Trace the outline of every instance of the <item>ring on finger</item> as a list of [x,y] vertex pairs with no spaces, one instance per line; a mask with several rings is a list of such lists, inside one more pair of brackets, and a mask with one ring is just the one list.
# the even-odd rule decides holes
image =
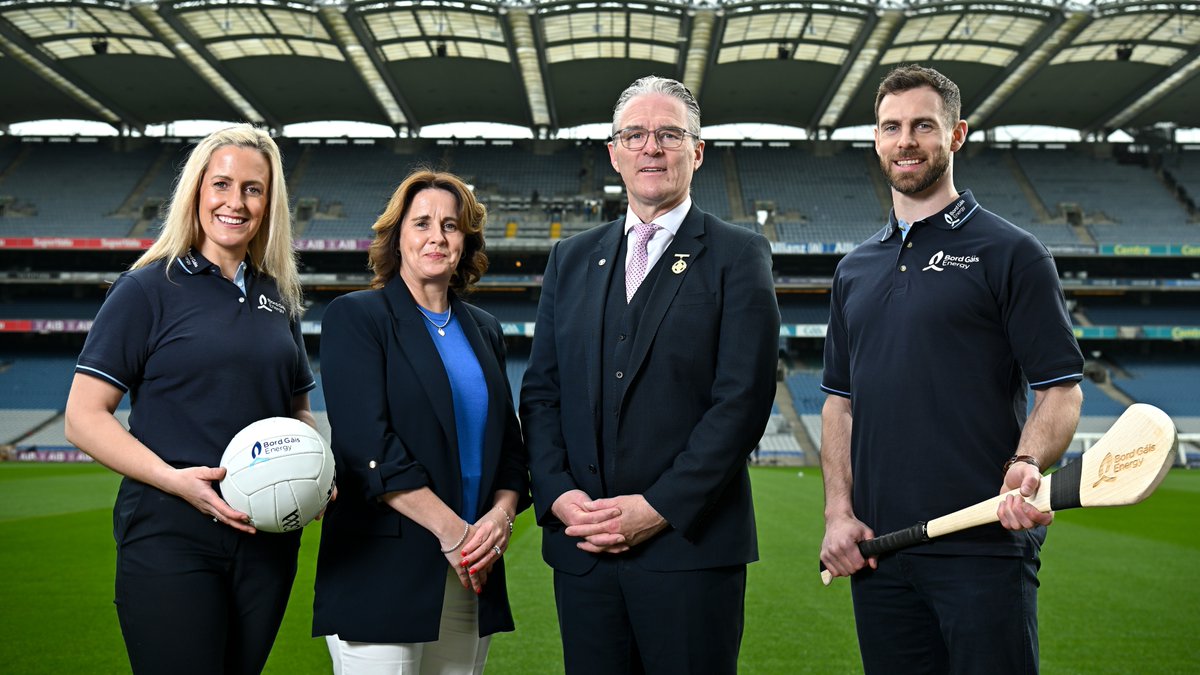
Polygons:
[[501,549],[498,545],[493,545],[492,549],[498,557],[503,555],[503,551]]

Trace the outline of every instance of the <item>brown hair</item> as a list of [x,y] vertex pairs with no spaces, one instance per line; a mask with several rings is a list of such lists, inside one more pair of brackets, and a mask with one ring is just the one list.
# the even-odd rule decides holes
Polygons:
[[881,102],[885,96],[927,86],[933,89],[942,100],[945,119],[948,128],[953,128],[961,118],[961,95],[958,86],[939,71],[918,65],[913,64],[896,67],[887,74],[881,82],[877,91],[874,107],[876,121],[878,125],[878,115]]
[[482,277],[488,266],[483,230],[486,219],[486,208],[476,200],[472,190],[462,179],[451,173],[421,167],[409,174],[394,192],[385,210],[372,226],[375,236],[369,250],[369,267],[375,273],[370,287],[380,289],[399,273],[400,257],[398,246],[402,223],[416,195],[424,189],[442,189],[455,196],[458,206],[458,228],[464,235],[464,250],[449,285],[456,293],[465,294]]

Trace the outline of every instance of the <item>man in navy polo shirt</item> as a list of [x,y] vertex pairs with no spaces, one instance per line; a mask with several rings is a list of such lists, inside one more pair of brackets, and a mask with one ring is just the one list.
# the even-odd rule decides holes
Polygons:
[[[1071,441],[1079,416],[1083,359],[1073,333],[1052,256],[1036,238],[978,205],[969,190],[959,194],[953,183],[952,158],[968,137],[957,86],[935,70],[907,65],[887,74],[876,95],[875,147],[892,192],[893,210],[886,226],[844,258],[835,272],[825,353],[822,458],[826,498],[822,563],[837,576],[850,576],[860,648],[866,673],[947,672],[1035,673],[1039,669],[1036,604],[1038,553],[1051,518],[1012,496],[998,508],[1000,523],[949,535],[896,554],[864,560],[856,542],[928,520],[1014,488],[1031,497],[1040,485],[1041,470],[1055,464]],[[1034,407],[1026,420],[1027,388],[1034,390]]]

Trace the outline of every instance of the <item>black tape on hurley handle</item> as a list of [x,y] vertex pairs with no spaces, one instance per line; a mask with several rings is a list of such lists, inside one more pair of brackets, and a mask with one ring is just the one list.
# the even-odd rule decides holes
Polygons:
[[919,544],[929,540],[926,528],[926,522],[922,521],[911,527],[890,533],[881,537],[858,542],[858,547],[863,557],[873,557]]
[[[913,546],[930,540],[927,533],[926,522],[922,521],[911,527],[890,533],[881,537],[857,542],[858,549],[864,558],[874,557]],[[826,569],[822,561],[819,566],[823,581],[827,585],[831,582],[832,576]]]

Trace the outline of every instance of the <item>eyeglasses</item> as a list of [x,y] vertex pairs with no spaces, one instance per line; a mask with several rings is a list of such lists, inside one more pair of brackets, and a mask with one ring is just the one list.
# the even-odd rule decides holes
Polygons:
[[648,129],[637,127],[630,127],[619,130],[610,137],[613,141],[618,140],[625,149],[633,151],[640,151],[645,147],[651,135],[655,138],[657,147],[666,150],[673,150],[681,148],[687,135],[699,138],[699,136],[678,127],[660,127],[652,132]]

